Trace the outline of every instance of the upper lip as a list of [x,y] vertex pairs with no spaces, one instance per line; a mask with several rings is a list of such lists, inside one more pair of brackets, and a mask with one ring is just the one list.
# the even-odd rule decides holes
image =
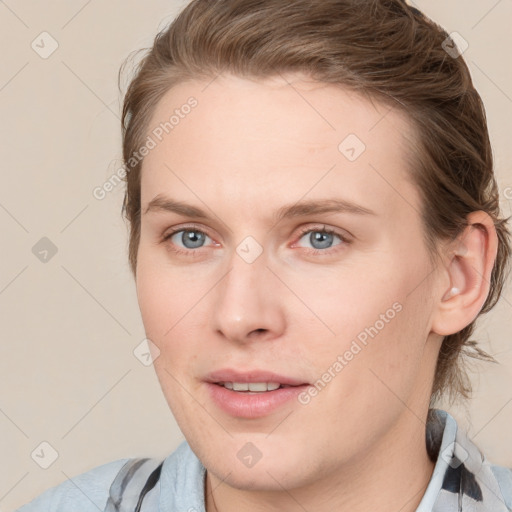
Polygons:
[[290,377],[267,371],[254,369],[254,370],[241,371],[233,369],[221,369],[209,373],[205,378],[206,382],[217,383],[233,382],[240,383],[278,383],[284,385],[295,386],[307,384],[305,381],[295,378]]

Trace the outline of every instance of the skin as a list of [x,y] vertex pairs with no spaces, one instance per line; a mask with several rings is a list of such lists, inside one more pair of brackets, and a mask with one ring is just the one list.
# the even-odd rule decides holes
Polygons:
[[[296,74],[256,81],[225,75],[212,81],[192,81],[172,87],[155,108],[148,133],[194,95],[199,104],[144,158],[141,187],[142,201],[141,234],[136,273],[137,293],[146,333],[160,351],[153,363],[166,399],[187,440],[208,471],[205,486],[207,511],[384,511],[415,511],[435,467],[425,452],[425,424],[435,366],[443,335],[458,331],[475,318],[488,292],[488,280],[496,252],[496,236],[487,214],[475,211],[461,239],[442,246],[442,259],[434,265],[424,244],[420,195],[409,178],[406,134],[413,133],[407,118],[394,109],[335,86],[316,83]],[[402,308],[306,406],[294,400],[261,419],[243,419],[230,416],[212,403],[203,380],[208,373],[221,368],[264,369],[314,384],[367,326],[372,326],[397,302]],[[375,213],[316,213],[274,222],[273,215],[279,208],[304,200],[346,199]],[[201,219],[147,206],[159,194],[205,210],[210,218]],[[367,149],[352,163],[337,148],[350,133],[365,143]],[[264,252],[249,264],[235,250],[247,236],[253,236]],[[207,234],[199,249],[185,246],[180,233],[164,241],[164,236],[179,228]],[[249,441],[262,453],[261,459],[249,469],[236,454]],[[323,233],[326,226],[346,239],[327,235],[328,246],[311,245],[310,231]],[[447,292],[454,286],[460,291],[451,298]]]

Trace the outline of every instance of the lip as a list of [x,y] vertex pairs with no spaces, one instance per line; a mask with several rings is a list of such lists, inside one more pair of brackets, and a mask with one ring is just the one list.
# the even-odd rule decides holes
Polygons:
[[251,370],[242,372],[242,371],[231,369],[221,369],[208,374],[205,379],[208,383],[231,382],[245,383],[256,382],[274,382],[290,386],[301,386],[299,385],[309,384],[303,380],[298,379],[263,370]]
[[[298,405],[297,396],[310,385],[298,379],[267,371],[253,370],[245,372],[229,369],[214,371],[206,377],[205,384],[213,403],[227,414],[234,417],[252,419],[263,417],[270,414],[294,399]],[[230,390],[219,384],[221,382],[236,382],[240,383],[259,382],[276,382],[289,387],[261,393],[241,392]]]

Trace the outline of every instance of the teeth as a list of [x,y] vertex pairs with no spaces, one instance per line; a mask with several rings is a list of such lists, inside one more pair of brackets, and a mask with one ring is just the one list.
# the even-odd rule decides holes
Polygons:
[[267,390],[270,391],[278,389],[280,386],[280,384],[278,383],[267,383]]
[[268,391],[272,391],[278,389],[281,385],[278,383],[271,383],[273,382],[265,383],[243,383],[229,382],[221,383],[225,388],[236,391],[264,392]]

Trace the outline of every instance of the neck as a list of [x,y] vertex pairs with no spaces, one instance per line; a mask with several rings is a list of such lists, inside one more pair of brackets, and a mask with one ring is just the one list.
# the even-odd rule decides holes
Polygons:
[[340,467],[327,478],[320,480],[313,480],[306,486],[290,489],[279,488],[274,491],[258,491],[233,488],[207,471],[205,497],[206,512],[276,512],[284,510],[288,512],[303,512],[308,509],[323,512],[335,510],[342,512],[366,512],[370,510],[379,510],[379,512],[414,512],[423,496],[433,473],[434,464],[428,457],[425,440],[425,427],[417,417],[407,412],[395,426],[374,446],[349,464]]

